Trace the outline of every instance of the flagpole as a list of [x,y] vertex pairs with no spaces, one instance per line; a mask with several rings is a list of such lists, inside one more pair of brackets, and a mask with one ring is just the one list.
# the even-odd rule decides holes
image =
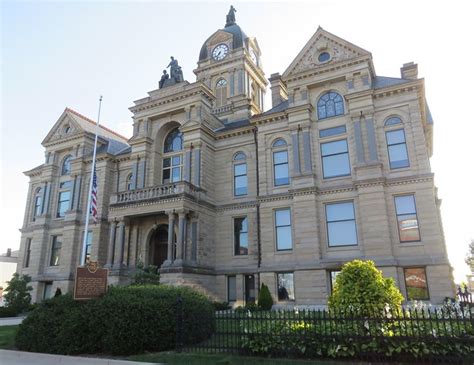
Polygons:
[[87,241],[88,235],[88,231],[90,215],[91,197],[92,193],[93,183],[94,174],[96,162],[96,155],[98,136],[100,120],[100,116],[102,100],[102,96],[100,96],[99,103],[98,115],[97,120],[95,131],[95,138],[94,143],[92,164],[90,180],[88,194],[88,199],[86,209],[86,214],[84,234],[83,245],[82,245],[80,265],[83,266],[85,265]]

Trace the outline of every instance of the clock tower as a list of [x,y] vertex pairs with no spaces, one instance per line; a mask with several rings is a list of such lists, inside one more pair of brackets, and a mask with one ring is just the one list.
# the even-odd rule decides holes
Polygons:
[[232,6],[227,16],[225,27],[216,31],[204,42],[199,55],[198,67],[194,71],[197,77],[197,81],[201,81],[213,91],[216,97],[215,105],[213,105],[213,114],[225,122],[230,122],[249,118],[253,115],[262,113],[264,109],[263,103],[267,81],[262,69],[261,52],[256,38],[247,36],[235,21],[235,10]]

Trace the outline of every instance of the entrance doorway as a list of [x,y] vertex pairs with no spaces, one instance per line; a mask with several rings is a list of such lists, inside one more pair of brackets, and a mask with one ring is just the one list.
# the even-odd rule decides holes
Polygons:
[[255,297],[255,279],[254,275],[245,275],[245,302],[248,303],[254,303],[256,298]]
[[167,258],[168,234],[168,227],[165,225],[159,225],[155,230],[150,240],[149,255],[149,264],[155,266],[160,267]]

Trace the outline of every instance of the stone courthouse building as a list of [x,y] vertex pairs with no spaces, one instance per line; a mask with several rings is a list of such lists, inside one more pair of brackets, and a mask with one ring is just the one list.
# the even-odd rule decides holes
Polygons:
[[[247,36],[236,22],[232,7],[224,27],[211,35],[200,48],[194,82],[184,81],[177,60],[170,61],[171,74],[164,73],[159,87],[129,107],[133,115],[133,135],[130,140],[101,125],[97,150],[98,223],[89,225],[86,256],[109,269],[109,283],[126,284],[139,263],[159,266],[163,283],[196,287],[218,300],[240,305],[255,300],[260,283],[267,284],[277,304],[325,305],[337,272],[345,262],[357,258],[374,260],[385,276],[393,277],[405,297],[438,303],[455,292],[442,229],[438,198],[429,159],[433,150],[433,121],[426,102],[424,80],[417,77],[417,64],[403,64],[400,79],[376,75],[371,53],[320,28],[314,34],[284,72],[265,77],[257,38]],[[94,138],[95,122],[67,107],[42,142],[45,149],[45,163],[24,173],[31,179],[23,224],[18,272],[32,276],[35,301],[51,296],[58,287],[64,292],[73,290],[75,270],[80,263]],[[273,105],[265,111],[264,95],[269,85]]]

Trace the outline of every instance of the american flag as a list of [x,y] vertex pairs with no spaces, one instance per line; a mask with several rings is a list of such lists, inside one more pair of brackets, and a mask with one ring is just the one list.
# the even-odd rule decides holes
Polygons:
[[96,170],[94,169],[93,179],[91,197],[91,207],[90,207],[94,223],[97,223],[97,179]]

